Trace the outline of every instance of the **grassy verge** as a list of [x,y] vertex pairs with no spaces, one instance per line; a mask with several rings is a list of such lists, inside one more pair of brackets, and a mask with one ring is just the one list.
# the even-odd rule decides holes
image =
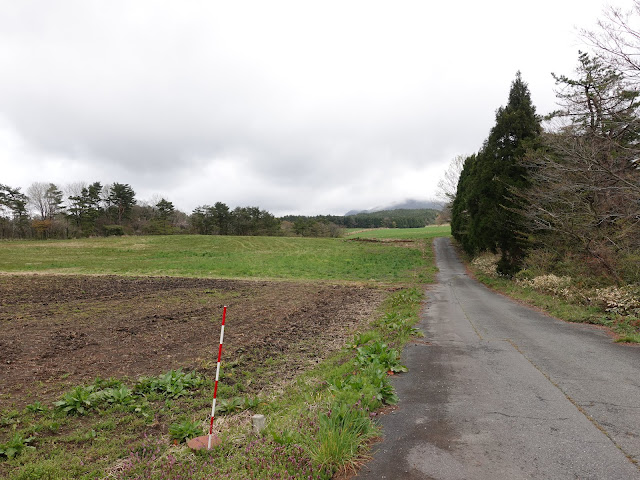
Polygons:
[[[51,406],[35,402],[24,409],[2,412],[0,427],[7,440],[0,445],[1,472],[14,479],[103,478],[130,479],[137,478],[164,479],[221,477],[262,479],[297,478],[330,479],[336,471],[353,468],[363,459],[368,441],[379,433],[374,420],[379,407],[397,401],[387,374],[406,370],[399,362],[399,351],[414,332],[413,326],[418,320],[422,292],[413,288],[397,291],[389,297],[369,329],[357,333],[347,346],[279,391],[266,398],[244,396],[242,382],[226,387],[223,378],[218,394],[221,399],[216,428],[220,430],[222,444],[209,452],[193,453],[181,444],[185,439],[205,433],[212,383],[194,373],[171,371],[159,376],[136,379],[96,379],[92,384],[73,387]],[[249,417],[254,413],[263,413],[268,420],[267,429],[258,435],[251,433]],[[250,382],[251,376],[266,372],[251,372],[243,381]]]
[[486,254],[470,262],[470,268],[478,280],[496,290],[530,305],[540,308],[557,318],[571,322],[586,323],[608,327],[617,335],[616,342],[640,343],[640,290],[637,286],[616,287],[612,286],[599,288],[584,285],[590,284],[567,276],[561,277],[553,275],[534,275],[525,269],[512,279],[499,276],[495,273],[496,256]]

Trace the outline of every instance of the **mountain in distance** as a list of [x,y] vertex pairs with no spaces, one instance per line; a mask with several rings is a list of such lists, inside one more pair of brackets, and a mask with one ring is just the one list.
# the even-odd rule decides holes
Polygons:
[[347,212],[344,216],[348,216],[363,213],[371,213],[392,210],[407,209],[405,210],[422,209],[428,209],[441,210],[443,207],[443,203],[436,200],[424,200],[408,199],[401,202],[394,203],[383,207],[377,207],[367,210],[352,210]]

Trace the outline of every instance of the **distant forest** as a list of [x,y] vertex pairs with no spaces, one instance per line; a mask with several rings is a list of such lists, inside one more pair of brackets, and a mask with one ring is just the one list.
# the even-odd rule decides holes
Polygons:
[[161,198],[151,202],[139,202],[131,185],[118,183],[103,185],[100,181],[89,184],[71,185],[63,191],[54,184],[35,182],[23,193],[20,188],[0,184],[0,239],[56,239],[102,236],[171,234],[299,236],[313,236],[338,237],[346,227],[369,228],[383,227],[398,228],[421,227],[434,222],[439,212],[435,210],[397,210],[342,216],[288,216],[280,218],[258,207],[237,207],[233,209],[221,202],[199,206],[189,214],[177,210],[171,201]]
[[440,211],[432,209],[396,209],[367,213],[364,212],[351,215],[340,216],[324,215],[310,217],[308,216],[298,216],[290,215],[282,217],[282,221],[291,222],[294,226],[296,233],[304,235],[306,231],[317,227],[317,224],[326,225],[334,225],[345,228],[418,228],[435,223],[437,217]]

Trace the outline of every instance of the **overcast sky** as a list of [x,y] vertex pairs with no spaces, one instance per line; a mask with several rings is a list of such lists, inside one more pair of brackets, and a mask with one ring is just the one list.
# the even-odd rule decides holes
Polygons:
[[[541,0],[526,2],[511,0],[418,1],[197,0],[0,0],[0,182],[25,190],[33,182],[52,182],[63,188],[71,182],[129,183],[141,201],[164,197],[189,214],[195,206],[223,201],[231,207],[255,205],[277,214],[342,214],[351,209],[366,209],[408,199],[435,198],[437,183],[453,156],[477,152],[495,121],[495,110],[506,103],[511,82],[520,69],[540,115],[554,109],[554,85],[550,72],[572,74],[579,49],[587,49],[579,38],[578,28],[593,28],[606,3],[601,0]],[[632,2],[620,0],[614,3],[629,8]]]

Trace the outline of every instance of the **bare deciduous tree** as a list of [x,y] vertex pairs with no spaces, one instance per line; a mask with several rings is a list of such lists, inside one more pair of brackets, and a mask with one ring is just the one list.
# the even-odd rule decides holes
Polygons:
[[640,250],[640,171],[637,167],[637,160],[640,156],[640,123],[638,116],[640,105],[640,93],[632,88],[621,74],[598,59],[581,53],[576,80],[563,76],[555,76],[557,84],[561,87],[558,96],[561,109],[553,114],[555,128],[543,136],[545,148],[529,154],[523,162],[529,170],[532,187],[523,193],[526,219],[547,247],[555,248],[561,253],[571,252],[583,254],[586,259],[602,267],[616,280],[623,281],[623,263]]
[[632,8],[627,11],[609,5],[604,11],[603,18],[597,22],[598,30],[582,30],[582,36],[611,66],[623,73],[628,77],[640,80],[640,0],[633,0]]
[[459,179],[465,162],[466,156],[462,155],[456,155],[450,162],[448,167],[443,176],[438,183],[438,189],[436,195],[439,199],[443,200],[444,204],[441,211],[436,220],[438,224],[447,223],[451,221],[451,211],[452,203],[455,198]]
[[56,185],[51,183],[35,182],[27,188],[27,195],[29,198],[29,205],[38,212],[41,220],[52,220],[62,209],[62,199],[63,195]]
[[460,174],[463,168],[466,157],[465,155],[456,155],[450,162],[448,167],[443,176],[438,183],[437,197],[449,203],[455,198]]

